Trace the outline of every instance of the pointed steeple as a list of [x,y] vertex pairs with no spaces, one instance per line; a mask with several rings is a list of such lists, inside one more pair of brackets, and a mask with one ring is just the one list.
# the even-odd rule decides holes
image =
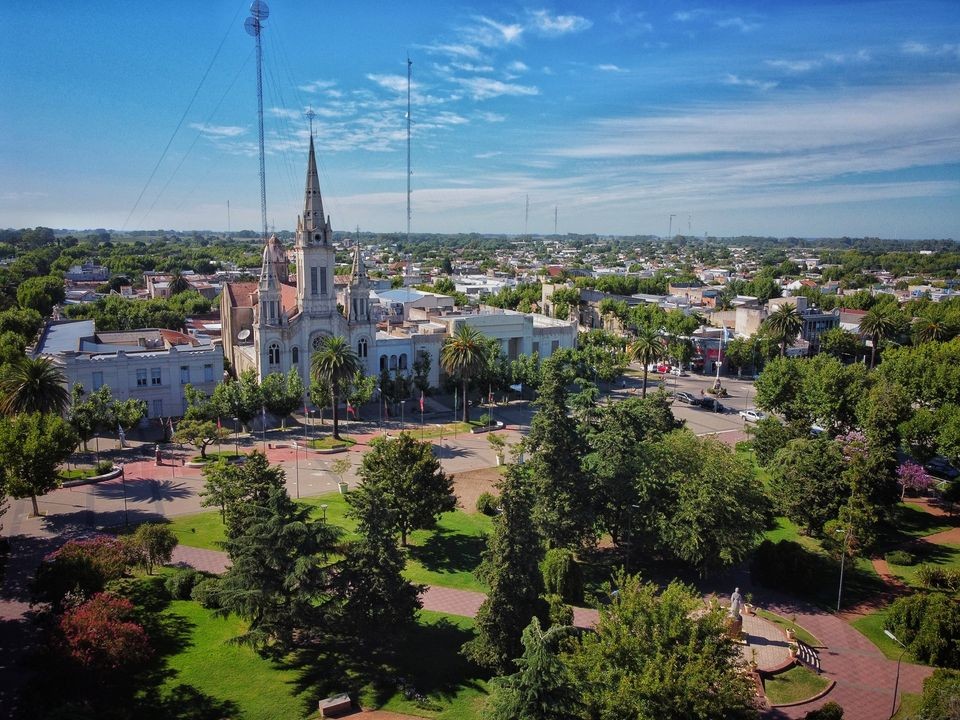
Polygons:
[[360,244],[359,231],[358,233],[353,260],[351,276],[351,284],[356,284],[367,281],[367,274]]
[[323,232],[325,221],[316,161],[313,137],[311,133],[309,148],[308,165],[306,179],[304,213],[303,212],[304,229],[310,233]]

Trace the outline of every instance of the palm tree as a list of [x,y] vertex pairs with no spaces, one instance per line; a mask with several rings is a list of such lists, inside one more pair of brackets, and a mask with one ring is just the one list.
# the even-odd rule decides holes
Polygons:
[[803,326],[803,319],[793,303],[783,303],[765,320],[765,324],[772,334],[779,339],[781,357],[785,355],[785,349],[788,344],[792,345]]
[[67,379],[61,368],[45,357],[31,358],[25,356],[9,366],[0,379],[0,413],[10,416],[20,413],[29,413],[33,412],[63,414],[69,405],[70,398],[66,388]]
[[190,286],[188,281],[181,270],[175,270],[173,273],[169,282],[169,291],[171,296],[190,290]]
[[931,313],[916,317],[913,326],[913,332],[915,341],[919,343],[932,342],[943,342],[952,338],[956,333],[955,328],[943,317],[942,313]]
[[897,324],[894,315],[886,309],[876,305],[864,315],[859,324],[860,334],[868,336],[871,340],[871,354],[870,369],[875,368],[876,352],[881,340],[891,337],[896,332]]
[[453,334],[445,340],[440,352],[440,362],[443,369],[451,375],[458,375],[461,383],[463,404],[462,422],[469,422],[469,406],[467,400],[467,391],[470,378],[481,370],[487,360],[487,347],[484,336],[477,330],[465,324],[461,324]]
[[648,372],[648,366],[661,358],[664,349],[662,339],[657,331],[653,328],[644,325],[640,330],[637,336],[629,348],[630,360],[641,363],[643,368],[643,376],[642,397],[646,396]]
[[311,361],[311,374],[319,383],[329,387],[331,398],[333,425],[333,438],[340,440],[338,421],[338,398],[340,393],[361,369],[361,363],[359,358],[343,337],[337,336],[324,337],[317,351],[313,353]]

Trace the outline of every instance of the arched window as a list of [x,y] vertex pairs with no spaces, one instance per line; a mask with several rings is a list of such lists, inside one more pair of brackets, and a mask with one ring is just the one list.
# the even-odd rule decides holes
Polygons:
[[295,346],[291,349],[291,363],[296,366],[299,362],[299,348]]
[[396,370],[397,368],[397,356],[395,355],[391,355],[390,357],[389,364],[390,370]]
[[407,357],[406,353],[402,353],[399,357],[399,370],[407,370]]
[[271,366],[280,364],[280,346],[276,343],[271,343],[268,348],[268,362]]
[[358,347],[357,351],[358,357],[363,358],[368,358],[368,344],[366,338],[361,338],[358,342]]
[[386,371],[388,366],[387,363],[387,355],[381,355],[379,363],[380,371]]

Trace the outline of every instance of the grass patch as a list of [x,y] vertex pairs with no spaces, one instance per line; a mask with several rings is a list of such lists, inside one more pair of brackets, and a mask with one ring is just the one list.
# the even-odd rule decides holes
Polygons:
[[917,543],[909,549],[916,558],[916,565],[899,565],[888,563],[891,572],[908,584],[915,587],[922,587],[917,578],[917,573],[921,565],[925,564],[937,566],[948,569],[960,569],[960,546],[956,545],[925,543]]
[[225,539],[224,527],[218,510],[214,510],[195,514],[172,517],[168,526],[176,536],[181,545],[211,550],[222,550],[221,544]]
[[882,540],[886,545],[895,546],[919,538],[949,530],[955,526],[950,517],[937,516],[927,512],[918,506],[907,503],[899,503],[892,510],[893,515]]
[[781,540],[788,540],[798,543],[807,549],[820,554],[824,554],[820,543],[817,539],[801,533],[798,526],[786,517],[780,516],[774,518],[774,527],[765,531],[763,537],[775,543]]
[[902,693],[900,698],[901,702],[897,712],[890,720],[915,720],[922,704],[922,693]]
[[332,437],[332,435],[322,438],[310,439],[307,444],[311,449],[332,449],[338,447],[349,447],[357,444],[357,440],[347,435],[342,435],[339,440]]
[[199,455],[197,455],[190,458],[190,462],[197,463],[209,463],[214,462],[222,458],[228,460],[232,458],[245,456],[246,453],[235,449],[216,452],[210,451],[208,450],[204,458]]
[[171,690],[181,684],[185,683],[216,699],[232,701],[240,711],[237,715],[249,720],[271,720],[282,717],[291,718],[306,716],[306,698],[294,694],[297,671],[293,669],[282,669],[257,655],[251,648],[229,642],[246,629],[244,622],[235,616],[224,618],[215,617],[212,612],[191,601],[172,601],[164,615],[181,617],[192,627],[185,648],[167,658],[167,667],[175,672],[164,685]]
[[825,689],[829,683],[825,677],[818,675],[802,665],[797,665],[787,671],[764,680],[764,690],[767,697],[772,704],[781,704],[797,702],[813,697]]
[[83,479],[95,476],[97,473],[94,468],[75,468],[68,470],[61,470],[58,474],[61,480],[76,480]]
[[[872,642],[888,659],[895,660],[899,658],[903,650],[899,645],[885,635],[883,631],[883,624],[888,614],[888,609],[886,608],[857,619],[851,623],[854,628]],[[903,660],[909,662],[918,662],[909,651],[903,654]]]
[[792,629],[795,633],[797,638],[803,642],[814,647],[821,647],[822,645],[818,639],[803,627],[788,619],[769,611],[757,608],[756,613],[758,616],[770,621],[779,626],[785,630]]

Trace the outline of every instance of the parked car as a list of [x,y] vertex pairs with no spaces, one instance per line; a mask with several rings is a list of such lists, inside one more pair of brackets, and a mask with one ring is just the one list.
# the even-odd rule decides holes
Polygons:
[[665,374],[670,371],[670,365],[663,363],[657,364],[656,370],[658,373]]
[[670,370],[670,374],[680,377],[687,377],[688,373],[684,369],[680,367],[672,367]]
[[701,400],[688,392],[682,391],[676,393],[674,397],[679,401],[683,403],[689,404],[693,406],[698,406],[701,404]]
[[713,397],[704,397],[700,403],[700,407],[703,409],[718,413],[726,413],[726,408]]
[[945,480],[954,480],[960,477],[960,470],[955,469],[945,458],[937,456],[924,465],[924,469],[931,475],[937,478]]
[[755,409],[747,409],[739,412],[739,416],[746,421],[753,422],[758,422],[768,416],[764,413]]

